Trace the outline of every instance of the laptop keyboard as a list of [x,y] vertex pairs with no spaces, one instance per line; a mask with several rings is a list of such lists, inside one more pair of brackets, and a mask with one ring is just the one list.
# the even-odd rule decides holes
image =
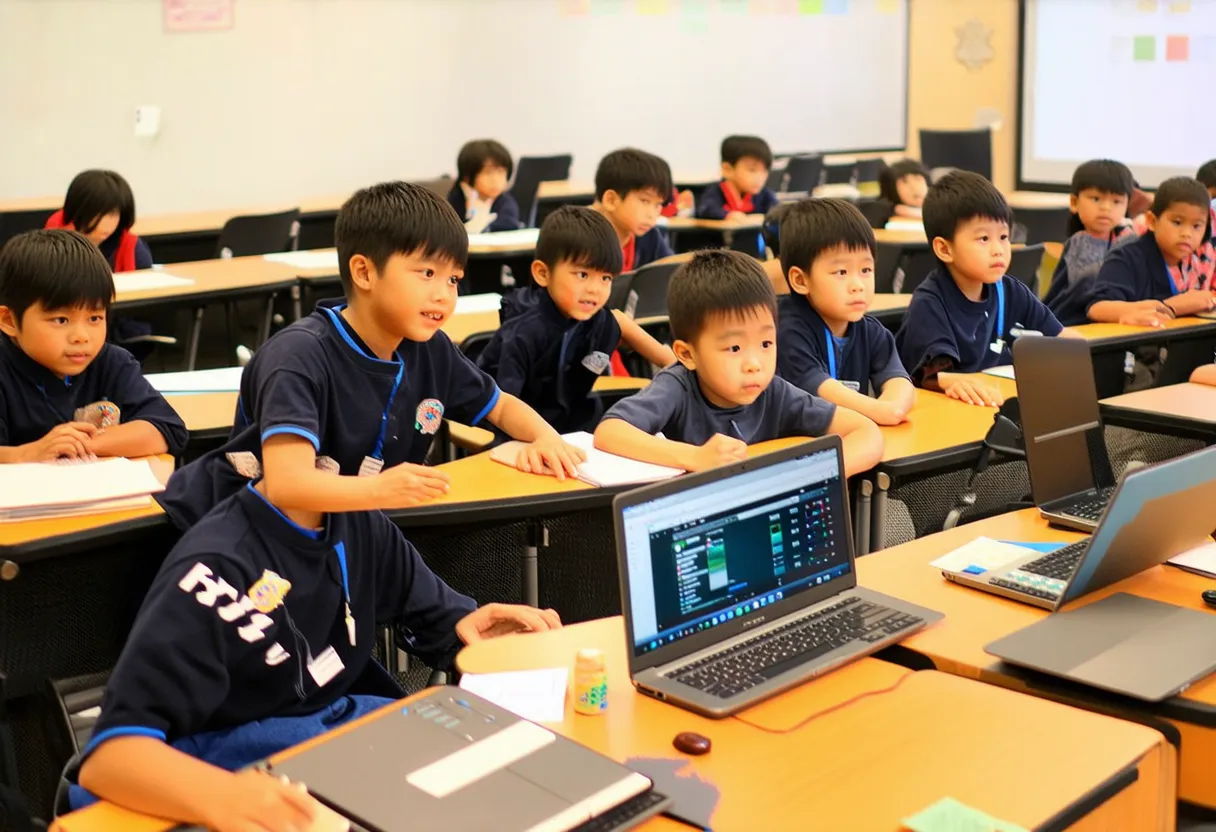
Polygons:
[[1085,539],[1058,549],[1008,572],[1006,577],[991,578],[989,582],[994,585],[1022,592],[1031,596],[1053,601],[1059,598],[1086,551],[1089,539]]
[[671,678],[705,693],[726,699],[852,642],[874,643],[921,623],[923,619],[854,597],[837,602],[807,618],[803,618],[757,636],[725,650],[684,666],[671,674]]
[[653,788],[573,828],[570,832],[612,832],[631,828],[639,822],[654,814],[657,807],[668,799]]
[[1096,523],[1101,517],[1114,491],[1113,487],[1099,489],[1096,497],[1064,507],[1062,514]]

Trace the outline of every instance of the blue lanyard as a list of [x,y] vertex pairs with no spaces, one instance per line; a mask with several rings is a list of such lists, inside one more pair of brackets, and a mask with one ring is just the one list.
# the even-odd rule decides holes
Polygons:
[[380,427],[376,443],[371,455],[375,459],[383,459],[382,453],[387,430],[387,426],[391,410],[400,385],[403,378],[404,368],[404,361],[398,352],[395,356],[400,365],[389,397],[382,415]]
[[1005,332],[1004,326],[1005,320],[1005,296],[1002,276],[1000,281],[995,285],[996,289],[998,303],[996,333],[993,342],[1003,340]]
[[334,546],[334,550],[337,556],[340,567],[344,596],[346,603],[349,608],[350,598],[348,571],[346,556],[343,542],[337,542]]
[[833,380],[837,380],[837,370],[835,340],[829,328],[825,324],[824,328],[825,336],[825,343],[827,350],[828,369],[830,375]]
[[[1175,281],[1171,272],[1171,269],[1163,254],[1162,259],[1165,269],[1167,280],[1170,290],[1172,296],[1179,294],[1183,290],[1179,288]],[[1187,281],[1187,277],[1182,268],[1180,260],[1179,269],[1180,276],[1183,278],[1184,287]]]

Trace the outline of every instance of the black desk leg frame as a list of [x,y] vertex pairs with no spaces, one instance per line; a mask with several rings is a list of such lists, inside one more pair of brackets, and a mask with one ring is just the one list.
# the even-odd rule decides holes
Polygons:
[[878,472],[875,476],[875,492],[873,497],[871,526],[872,530],[872,539],[870,551],[878,551],[885,548],[886,515],[888,494],[891,483],[890,475],[884,472]]
[[205,308],[200,306],[193,310],[193,320],[190,333],[186,369],[192,372],[196,367],[197,357],[203,319]]
[[539,548],[548,548],[549,542],[548,529],[540,522],[528,523],[525,544],[522,552],[521,565],[521,583],[523,594],[523,603],[534,608],[539,607],[539,591],[538,564]]
[[870,550],[870,534],[872,509],[871,505],[874,483],[868,479],[861,479],[857,486],[857,497],[854,509],[854,531],[855,551],[858,556],[868,554]]

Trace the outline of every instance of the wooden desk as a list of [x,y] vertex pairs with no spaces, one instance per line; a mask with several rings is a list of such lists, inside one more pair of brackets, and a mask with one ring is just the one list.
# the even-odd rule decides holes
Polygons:
[[1099,398],[1107,398],[1122,393],[1125,380],[1124,367],[1127,352],[1143,346],[1165,346],[1169,352],[1168,358],[1155,384],[1159,386],[1186,382],[1195,367],[1211,362],[1213,353],[1216,349],[1216,321],[1193,317],[1185,317],[1167,321],[1164,327],[1159,328],[1127,326],[1119,324],[1095,323],[1069,328],[1089,341],[1093,356],[1095,377]]
[[[1216,808],[1216,772],[1210,764],[1216,753],[1216,674],[1195,684],[1182,695],[1157,706],[1051,681],[1048,677],[1008,667],[983,651],[983,646],[1042,619],[1048,611],[948,582],[928,562],[980,535],[1000,540],[1073,542],[1083,535],[1049,527],[1034,508],[976,522],[872,554],[858,560],[858,577],[861,584],[946,613],[944,621],[904,641],[901,646],[929,658],[937,669],[1136,720],[1157,723],[1167,719],[1182,735],[1179,798]],[[1170,567],[1160,566],[1079,599],[1073,605],[1080,606],[1117,592],[1126,592],[1193,609],[1206,610],[1199,594],[1213,585],[1210,580]]]
[[[906,422],[898,426],[880,427],[885,442],[883,458],[879,470],[890,470],[898,462],[909,468],[924,457],[962,446],[975,445],[981,441],[994,422],[996,409],[967,404],[948,397],[941,393],[917,388],[915,404]],[[1016,396],[1016,382],[983,374],[979,379],[999,389],[1007,397]]]
[[1006,200],[1012,209],[1031,209],[1070,208],[1069,192],[1062,192],[1014,191],[1006,194]]
[[[1160,734],[1144,727],[1075,710],[930,671],[913,673],[873,659],[864,659],[742,713],[739,719],[710,720],[636,693],[629,682],[623,622],[619,617],[574,625],[550,633],[512,637],[471,645],[458,654],[457,665],[464,672],[489,672],[571,665],[578,648],[592,646],[605,651],[610,691],[608,712],[599,718],[575,715],[568,696],[565,720],[552,729],[620,761],[636,756],[682,758],[669,744],[676,733],[692,729],[713,739],[714,748],[706,757],[686,758],[691,771],[717,786],[721,795],[713,820],[715,829],[898,830],[902,820],[947,794],[1002,819],[1036,829],[1070,807],[1093,812],[1069,829],[1173,829],[1174,755]],[[1138,767],[1142,779],[1134,786],[1085,806],[1083,797],[1095,791],[1111,794],[1122,771]],[[872,785],[875,759],[899,775],[884,777],[881,790]],[[796,730],[789,730],[808,716],[870,694]],[[1026,724],[1033,724],[1056,738],[1049,754]],[[660,818],[644,828],[686,828]],[[795,761],[830,759],[830,764],[802,766]],[[766,734],[749,723],[789,734]]]
[[234,421],[236,404],[240,394],[236,391],[220,391],[220,392],[174,393],[165,395],[165,399],[183,420],[192,440],[222,439],[228,437]]
[[59,197],[34,197],[0,200],[0,213],[32,211],[40,211],[44,210],[53,212],[62,207],[63,198]]
[[874,229],[876,242],[880,244],[886,244],[906,246],[912,245],[927,246],[928,240],[923,230],[900,230]]
[[1216,441],[1216,387],[1188,382],[1143,390],[1101,400],[1101,411],[1106,424],[1208,441]]

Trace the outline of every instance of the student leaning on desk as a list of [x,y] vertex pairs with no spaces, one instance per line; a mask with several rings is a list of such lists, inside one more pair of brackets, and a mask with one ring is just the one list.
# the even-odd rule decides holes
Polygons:
[[114,295],[113,277],[103,254],[81,234],[66,230],[29,231],[10,240],[0,252],[0,382],[0,462],[38,462],[95,456],[149,456],[164,453],[180,454],[189,437],[181,419],[144,377],[137,361],[125,349],[106,342],[106,314]]
[[716,187],[709,187],[701,195],[696,207],[697,218],[721,220],[743,220],[752,214],[766,214],[779,203],[777,195],[766,186],[773,159],[771,149],[765,140],[756,136],[732,135],[723,140],[721,147],[721,180]]
[[[484,420],[528,445],[516,464],[524,471],[552,469],[560,478],[574,475],[585,454],[567,443],[534,410],[513,395],[500,392],[493,380],[464,356],[440,329],[453,312],[468,248],[468,234],[452,206],[423,187],[393,181],[358,191],[341,209],[334,229],[346,302],[323,302],[313,314],[281,331],[259,349],[242,375],[236,422],[227,444],[176,472],[158,499],[177,527],[186,529],[264,470],[268,497],[278,508],[328,512],[408,507],[447,492],[447,474],[422,465],[444,417],[474,426]],[[342,476],[329,477],[321,469],[338,471]]]

